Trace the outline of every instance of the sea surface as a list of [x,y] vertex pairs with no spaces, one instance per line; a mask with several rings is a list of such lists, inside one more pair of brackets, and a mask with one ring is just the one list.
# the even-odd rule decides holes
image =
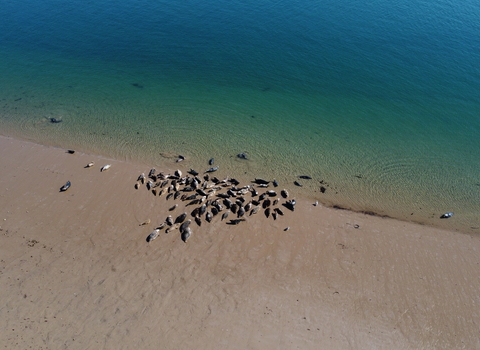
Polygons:
[[[0,2],[0,133],[44,144],[95,153],[119,159],[134,160],[157,167],[174,167],[178,154],[186,156],[184,168],[209,169],[208,159],[214,157],[219,176],[276,178],[285,187],[312,201],[473,233],[480,231],[480,5],[479,1],[427,0],[331,0],[197,1],[127,0],[121,1],[29,0]],[[438,218],[447,211],[456,215],[445,221]],[[244,161],[235,155],[245,151],[249,159]],[[297,175],[310,175],[313,180],[299,180]],[[294,187],[295,179],[305,186]],[[54,117],[61,123],[49,122]]]

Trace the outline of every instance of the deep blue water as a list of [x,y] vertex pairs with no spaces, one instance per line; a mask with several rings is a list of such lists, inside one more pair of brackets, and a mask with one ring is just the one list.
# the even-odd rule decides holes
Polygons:
[[[313,196],[324,202],[472,232],[479,230],[478,202],[480,195],[479,161],[480,137],[480,5],[473,1],[301,1],[173,1],[45,1],[2,2],[0,8],[0,125],[2,132],[40,142],[123,158],[168,165],[172,154],[185,153],[198,168],[212,155],[222,161],[225,172],[276,177],[290,184],[299,171],[312,174],[331,185],[325,194],[318,193],[319,182],[307,183],[304,195]],[[248,163],[236,161],[234,154],[246,150],[252,157]],[[455,211],[455,218],[439,222],[438,217],[443,211]],[[61,125],[48,124],[48,117],[63,118]]]

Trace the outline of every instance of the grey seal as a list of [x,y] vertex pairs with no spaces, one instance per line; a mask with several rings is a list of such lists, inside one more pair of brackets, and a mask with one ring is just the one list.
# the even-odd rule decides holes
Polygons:
[[205,171],[207,173],[209,173],[217,171],[219,167],[217,166],[215,167],[213,167]]
[[181,237],[182,241],[186,243],[187,241],[190,237],[192,232],[190,228],[191,227],[187,227],[181,234]]
[[237,154],[237,157],[241,159],[248,160],[247,154],[244,152]]
[[159,234],[160,230],[161,229],[155,229],[154,231],[147,236],[146,241],[146,242],[150,242],[157,238]]
[[63,192],[68,190],[71,186],[71,182],[69,181],[67,181],[65,185],[64,185],[60,188],[60,192]]
[[180,232],[183,233],[189,226],[191,222],[190,218],[189,220],[186,220],[180,227]]
[[185,211],[184,213],[180,215],[175,219],[175,223],[181,223],[186,219],[187,215],[187,214]]

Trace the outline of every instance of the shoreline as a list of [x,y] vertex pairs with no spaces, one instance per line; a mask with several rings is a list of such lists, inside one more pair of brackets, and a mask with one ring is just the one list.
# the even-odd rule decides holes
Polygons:
[[[430,218],[424,217],[413,218],[413,219],[398,217],[367,208],[356,208],[357,205],[341,204],[330,198],[326,198],[319,194],[320,191],[314,190],[315,186],[307,183],[304,188],[293,185],[293,179],[288,185],[288,190],[297,196],[314,202],[318,199],[319,205],[338,210],[346,210],[353,213],[357,213],[395,220],[402,222],[407,222],[423,226],[425,226],[472,235],[477,235],[479,227],[472,227],[461,229],[460,227],[452,226],[445,222],[440,222],[440,216],[444,213],[437,213],[431,214]],[[171,153],[161,153],[159,158],[163,160],[157,163],[153,167],[159,166],[159,164],[171,172],[178,168],[182,169],[184,173],[188,170],[187,161],[178,163],[174,161],[177,157],[177,154]],[[114,161],[127,162],[138,165],[144,165],[147,172],[152,166],[143,161],[139,161],[131,158],[125,159],[119,159],[106,155],[95,153],[79,151],[78,154],[89,155],[93,157],[98,157]],[[57,145],[49,145],[16,135],[15,136],[0,134],[0,137],[9,138],[23,142],[28,142],[46,147],[50,147],[63,150],[67,149]],[[242,183],[248,182],[253,179],[251,173],[250,175],[239,174],[235,175]],[[319,183],[321,187],[330,185],[322,180],[315,179],[306,181],[315,181]],[[221,174],[230,177],[232,174]],[[310,192],[305,193],[305,189]]]
[[[1,136],[0,189],[0,240],[2,252],[0,282],[5,286],[0,293],[5,306],[0,309],[0,344],[6,347],[84,348],[95,347],[114,348],[174,349],[183,348],[210,349],[219,347],[232,349],[325,348],[392,348],[396,349],[431,348],[475,348],[480,346],[477,326],[480,321],[478,267],[480,263],[480,237],[394,219],[312,205],[311,201],[297,197],[297,210],[275,220],[255,216],[236,226],[225,225],[218,220],[198,227],[192,222],[193,234],[187,243],[183,243],[177,230],[160,236],[150,244],[144,240],[156,225],[164,220],[174,202],[153,196],[149,191],[133,189],[139,173],[150,171],[146,165],[79,153],[69,154],[65,150]],[[65,193],[58,190],[68,180],[73,184]],[[106,163],[113,165],[107,172],[99,172]],[[89,161],[95,161],[94,168],[83,168]],[[140,226],[149,219],[152,224]]]

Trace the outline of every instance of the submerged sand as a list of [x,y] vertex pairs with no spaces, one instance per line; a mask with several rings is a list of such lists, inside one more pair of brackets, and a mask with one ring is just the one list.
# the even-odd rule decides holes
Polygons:
[[[149,244],[145,239],[155,226],[163,222],[173,202],[154,196],[144,189],[134,190],[137,175],[150,169],[148,165],[112,160],[85,154],[69,154],[62,150],[0,136],[0,246],[1,252],[0,269],[0,347],[13,349],[318,349],[480,349],[480,274],[480,238],[421,225],[313,205],[310,200],[297,198],[297,210],[273,221],[259,215],[237,226],[229,226],[217,221],[198,227],[192,223],[193,235],[185,244],[177,231],[161,235]],[[60,193],[59,189],[68,179],[73,185],[68,191]],[[112,163],[111,169],[101,174],[100,166]],[[83,166],[93,160],[97,165],[87,170]],[[151,225],[138,226],[150,218]],[[189,169],[187,164],[180,164],[182,170]]]

